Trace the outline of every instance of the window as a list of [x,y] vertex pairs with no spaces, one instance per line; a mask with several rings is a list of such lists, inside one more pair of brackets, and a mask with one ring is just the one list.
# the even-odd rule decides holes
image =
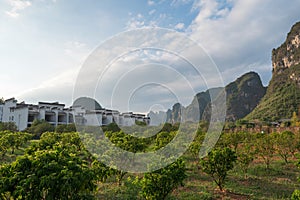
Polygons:
[[12,116],[12,121],[14,121],[14,116]]

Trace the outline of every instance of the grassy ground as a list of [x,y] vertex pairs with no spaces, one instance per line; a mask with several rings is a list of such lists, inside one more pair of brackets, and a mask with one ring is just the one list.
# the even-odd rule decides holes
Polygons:
[[[225,187],[225,191],[223,192],[219,191],[209,175],[203,173],[198,167],[197,161],[189,156],[186,157],[187,163],[187,178],[184,186],[177,189],[169,196],[168,200],[179,199],[199,200],[204,199],[234,199],[238,200],[249,199],[290,199],[291,195],[295,189],[300,188],[300,184],[298,183],[297,178],[300,175],[299,170],[294,163],[296,160],[291,161],[290,163],[286,164],[278,158],[274,159],[269,169],[266,168],[263,162],[259,161],[255,161],[250,167],[246,177],[238,166],[229,173]],[[118,186],[113,179],[109,180],[103,184],[99,184],[97,195],[99,199],[144,199],[139,195],[140,187],[131,183],[136,175],[128,174],[124,181],[122,186]],[[130,180],[128,181],[128,176]]]

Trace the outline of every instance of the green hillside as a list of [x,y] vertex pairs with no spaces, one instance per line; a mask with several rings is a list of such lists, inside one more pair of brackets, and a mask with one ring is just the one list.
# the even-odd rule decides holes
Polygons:
[[298,84],[292,79],[287,77],[295,76],[296,77],[300,77],[300,65],[297,65],[290,68],[284,71],[284,72],[273,77],[268,88],[267,93],[259,105],[255,108],[253,112],[249,114],[246,118],[247,119],[274,120],[291,118],[293,112],[298,110],[300,103],[300,89]]
[[266,94],[260,103],[245,119],[252,120],[258,119],[261,120],[274,120],[291,118],[293,111],[297,112],[299,108],[300,104],[300,23],[298,22],[293,26],[291,30],[288,34],[286,41],[278,48],[273,50],[272,54],[273,74],[272,78],[268,87]]

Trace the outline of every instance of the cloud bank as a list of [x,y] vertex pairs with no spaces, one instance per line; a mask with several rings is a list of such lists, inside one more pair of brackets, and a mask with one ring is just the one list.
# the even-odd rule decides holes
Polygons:
[[[149,0],[145,3],[148,8],[143,12],[130,13],[127,20],[119,30],[161,26],[179,31],[197,42],[211,57],[218,67],[224,80],[225,84],[236,79],[236,78],[249,71],[256,71],[261,75],[264,84],[267,85],[271,77],[271,51],[283,42],[289,29],[295,22],[300,20],[299,10],[300,6],[300,1],[270,0],[261,1],[257,0],[198,0],[194,1],[190,0],[156,1]],[[71,102],[73,86],[76,79],[78,70],[83,61],[95,46],[90,45],[75,39],[68,42],[64,45],[64,51],[66,58],[64,62],[65,70],[62,70],[61,74],[37,87],[23,93],[19,97],[26,100],[33,101],[42,99],[45,100],[58,100],[67,103]],[[166,108],[171,107],[174,101],[166,96],[158,94],[163,89],[158,87],[154,90],[146,87],[147,95],[143,100],[148,103],[153,102],[155,98],[161,97],[162,106]],[[12,17],[18,17],[20,12],[31,5],[30,1],[8,0],[12,8],[6,14]],[[185,13],[186,16],[193,17],[190,21],[176,15],[176,13],[170,14],[174,8],[186,7],[189,6],[190,13]],[[122,64],[128,64],[130,59],[137,59],[139,62],[131,61],[136,65],[141,65],[139,57],[132,57],[128,56],[123,60],[116,63],[116,67]],[[150,72],[136,78],[141,80],[153,77],[154,81],[157,74]],[[164,64],[169,64],[173,58],[168,58],[166,54],[159,57]],[[108,96],[108,93],[111,88],[109,86],[98,93],[103,93],[102,97]],[[182,83],[172,80],[168,80],[170,85],[178,85],[179,89]],[[137,103],[142,102],[142,95],[136,93],[140,99]],[[191,52],[195,58],[198,52]],[[210,80],[212,83],[214,75],[211,75]],[[109,100],[102,106],[108,106]],[[120,94],[119,99],[126,98]],[[116,49],[119,44],[115,44]],[[86,77],[88,82],[89,76]],[[161,71],[161,75],[165,72]]]

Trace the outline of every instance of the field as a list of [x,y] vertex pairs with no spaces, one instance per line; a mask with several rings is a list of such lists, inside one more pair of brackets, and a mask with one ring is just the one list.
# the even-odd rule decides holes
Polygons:
[[[145,174],[123,173],[117,170],[109,168],[100,163],[90,154],[86,151],[80,140],[78,133],[73,132],[67,133],[60,133],[50,132],[42,134],[41,139],[32,139],[32,134],[5,131],[0,134],[0,140],[3,144],[1,150],[2,152],[0,174],[0,199],[45,199],[50,193],[51,189],[56,188],[53,194],[62,187],[66,187],[69,193],[61,195],[67,195],[69,199],[75,199],[79,196],[72,196],[73,191],[77,191],[79,195],[87,195],[92,199],[160,199],[146,196],[150,195],[145,191]],[[185,177],[182,185],[177,181],[172,182],[179,175],[175,175],[162,184],[169,184],[170,180],[174,185],[167,193],[166,199],[254,199],[290,199],[294,191],[300,188],[300,183],[298,179],[300,172],[298,167],[299,157],[299,133],[286,132],[269,134],[238,132],[240,133],[223,133],[214,150],[228,148],[235,154],[237,159],[233,163],[233,168],[226,171],[226,176],[222,191],[214,181],[211,175],[204,171],[200,161],[198,155],[199,147],[203,140],[205,131],[205,126],[198,130],[193,143],[181,158],[185,164],[184,169]],[[161,132],[151,138],[139,140],[133,136],[129,136],[118,130],[111,131],[106,130],[105,135],[118,146],[126,150],[136,152],[152,151],[166,145],[176,134],[176,127],[164,127]],[[26,196],[32,193],[34,195],[38,190],[40,196]],[[166,172],[160,171],[159,176],[163,177]],[[83,180],[70,184],[70,180],[78,180]],[[47,184],[37,181],[46,179]],[[19,192],[14,194],[15,190]]]
[[[296,178],[300,175],[300,170],[295,165],[296,159],[287,164],[278,157],[274,159],[270,168],[271,169],[266,169],[265,164],[261,161],[258,160],[251,164],[246,177],[239,167],[238,165],[229,173],[224,192],[219,191],[216,184],[212,180],[210,176],[202,172],[196,159],[190,155],[186,155],[185,159],[187,162],[187,177],[184,182],[184,186],[176,189],[172,193],[167,199],[189,199],[193,200],[206,199],[234,199],[238,200],[247,199],[290,199],[292,194],[295,189],[299,189],[300,185]],[[118,186],[118,185],[113,178],[105,183],[99,184],[97,195],[100,199],[114,199],[118,198],[123,199],[144,199],[139,196],[140,188],[133,184],[129,181],[125,180],[123,186]],[[140,175],[129,174],[125,179],[135,179],[135,177]]]

